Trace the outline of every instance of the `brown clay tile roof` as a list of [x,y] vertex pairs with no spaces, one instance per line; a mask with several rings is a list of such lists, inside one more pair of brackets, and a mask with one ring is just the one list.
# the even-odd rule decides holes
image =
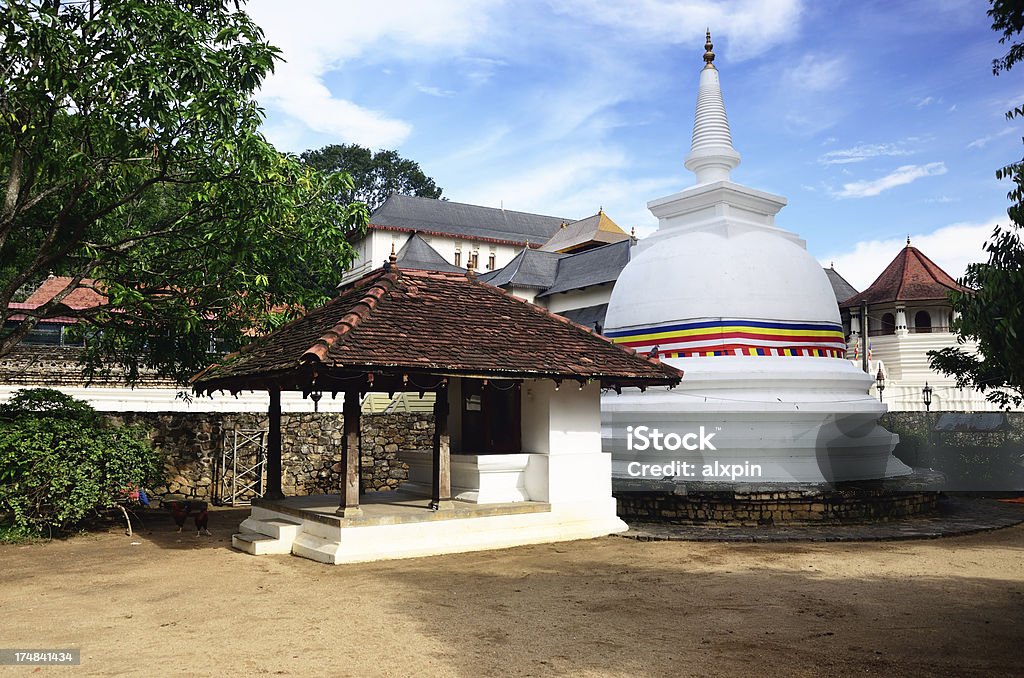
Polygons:
[[908,244],[873,283],[864,291],[851,297],[840,303],[843,308],[858,307],[863,301],[871,304],[906,301],[945,300],[950,291],[969,291],[960,285],[936,264],[916,248]]
[[394,269],[388,271],[380,269],[342,289],[336,298],[199,373],[192,381],[197,392],[257,388],[287,374],[314,366],[322,376],[372,372],[400,375],[405,372],[502,378],[598,379],[606,386],[677,384],[683,374],[674,368],[635,354],[576,324],[461,273]]
[[[87,279],[83,279],[78,287],[65,297],[60,303],[65,307],[76,310],[86,309],[106,304],[107,298],[93,289],[94,281]],[[33,309],[43,305],[65,289],[73,278],[60,276],[50,276],[26,299],[22,308]]]

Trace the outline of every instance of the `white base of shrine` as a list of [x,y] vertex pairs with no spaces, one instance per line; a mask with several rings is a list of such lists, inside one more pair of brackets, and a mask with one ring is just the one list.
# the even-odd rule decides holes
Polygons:
[[506,548],[524,545],[594,538],[624,531],[629,528],[617,516],[614,498],[557,504],[529,501],[486,505],[456,500],[451,508],[431,512],[422,497],[412,497],[403,493],[381,493],[361,505],[361,516],[348,518],[335,515],[338,495],[288,498],[280,501],[260,501],[232,539],[232,547],[253,554],[291,554],[328,564],[354,563]]
[[[505,503],[526,501],[530,498],[527,489],[527,476],[530,472],[530,453],[477,455],[450,454],[451,495],[455,499],[481,504]],[[429,496],[432,490],[433,464],[431,451],[407,450],[399,453],[399,459],[409,466],[409,479],[402,484],[401,490]],[[538,461],[534,463],[535,469],[531,472],[536,473]]]

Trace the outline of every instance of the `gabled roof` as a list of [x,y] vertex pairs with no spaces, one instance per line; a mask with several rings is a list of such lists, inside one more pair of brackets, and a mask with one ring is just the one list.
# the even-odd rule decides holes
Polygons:
[[[78,286],[69,294],[61,300],[60,304],[70,309],[79,310],[91,308],[106,304],[108,298],[94,290],[95,281],[88,279],[82,279]],[[47,303],[63,290],[72,282],[73,278],[62,276],[50,276],[18,307],[24,309],[34,309]]]
[[537,248],[558,231],[563,222],[575,220],[458,203],[450,201],[397,194],[393,194],[372,213],[368,228],[375,229],[421,232],[433,235],[447,235],[482,241],[524,245],[528,243]]
[[462,272],[461,268],[450,263],[418,234],[413,234],[397,253],[397,263],[400,268],[407,269],[455,272]]
[[630,236],[626,233],[601,210],[597,214],[570,224],[563,224],[559,229],[541,248],[546,251],[569,253],[583,248],[597,245],[613,243],[629,239]]
[[368,373],[391,379],[430,375],[510,378],[596,379],[606,386],[677,384],[683,373],[665,364],[640,356],[576,324],[463,274],[403,270],[396,267],[390,270],[379,269],[344,288],[338,297],[202,371],[191,381],[196,392],[258,388],[308,388],[314,378],[322,390],[366,389]]
[[842,302],[859,293],[855,288],[832,267],[824,269],[831,285],[835,296],[838,302]]
[[504,267],[480,277],[481,281],[500,287],[511,285],[518,287],[527,287],[539,289],[546,289],[554,284],[561,254],[525,248]]
[[840,303],[843,308],[859,306],[863,301],[871,304],[886,303],[898,301],[922,301],[945,300],[950,291],[970,291],[958,283],[937,265],[916,248],[912,246],[908,244],[865,291],[855,295]]
[[628,239],[623,241],[584,251],[576,254],[564,255],[559,259],[555,282],[537,297],[548,296],[553,294],[616,281],[619,275],[629,260],[632,241]]

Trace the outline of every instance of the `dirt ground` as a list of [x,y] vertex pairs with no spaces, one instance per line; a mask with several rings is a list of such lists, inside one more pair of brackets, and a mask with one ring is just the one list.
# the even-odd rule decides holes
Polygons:
[[[177,533],[168,518],[153,519],[131,539],[116,531],[59,541],[0,548],[0,648],[81,648],[80,668],[42,667],[38,674],[239,676],[246,675],[326,676],[715,676],[928,675],[985,676],[1024,675],[1024,526],[978,535],[917,542],[807,544],[644,543],[613,537],[587,541],[352,566],[329,566],[290,556],[253,557],[229,549],[230,535],[243,512],[225,509],[211,514],[212,538]],[[0,667],[0,674],[31,675],[36,667]]]

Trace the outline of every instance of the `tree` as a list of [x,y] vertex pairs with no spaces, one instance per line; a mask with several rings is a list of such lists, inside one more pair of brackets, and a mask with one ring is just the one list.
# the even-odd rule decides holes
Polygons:
[[442,188],[438,187],[432,178],[426,176],[416,162],[403,158],[395,150],[385,150],[374,152],[358,145],[330,145],[317,150],[306,150],[301,156],[304,163],[321,171],[331,173],[340,171],[349,173],[353,179],[353,188],[339,193],[338,198],[343,204],[357,200],[366,203],[371,211],[379,206],[393,193],[399,193],[430,198],[441,198]]
[[[0,306],[5,328],[0,336],[0,356],[7,354],[43,318],[73,315],[88,338],[86,364],[90,374],[102,365],[120,367],[131,382],[145,366],[183,381],[210,361],[208,350],[214,334],[232,344],[280,319],[273,310],[318,305],[355,256],[345,236],[366,226],[366,206],[339,204],[334,197],[351,189],[351,179],[342,173],[326,177],[295,157],[278,153],[257,131],[263,117],[253,94],[273,68],[278,52],[234,0],[191,0],[187,3],[158,0],[5,0],[0,17]],[[9,304],[16,292],[52,273],[71,277],[71,282],[49,302],[14,324]],[[110,300],[97,308],[73,311],[60,303],[80,285],[92,285]]]
[[[987,399],[1002,407],[1019,406],[1024,402],[1024,308],[1019,301],[1024,298],[1024,247],[1020,235],[1020,227],[1024,220],[1024,159],[996,171],[997,180],[1011,180],[1013,187],[1007,194],[1011,204],[1007,211],[1011,226],[997,226],[985,247],[989,261],[969,265],[961,283],[974,291],[951,293],[952,308],[959,314],[951,326],[961,344],[970,339],[978,343],[977,353],[968,353],[958,346],[929,352],[931,366],[941,373],[955,377],[958,387],[971,387],[987,393]],[[993,73],[997,75],[1010,69],[1024,58],[1024,45],[1013,41],[1024,29],[1024,4],[1017,0],[992,0],[989,16],[994,30],[1002,32],[1000,44],[1011,43],[1005,56],[993,61]],[[1024,107],[1019,106],[1006,113],[1008,121],[1024,116]]]

